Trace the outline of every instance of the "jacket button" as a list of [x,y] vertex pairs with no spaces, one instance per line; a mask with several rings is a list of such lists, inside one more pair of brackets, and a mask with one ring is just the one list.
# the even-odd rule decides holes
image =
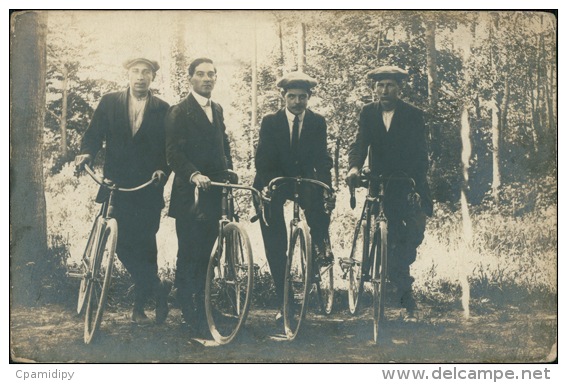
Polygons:
[[298,165],[299,163],[299,161],[295,161],[295,164]]

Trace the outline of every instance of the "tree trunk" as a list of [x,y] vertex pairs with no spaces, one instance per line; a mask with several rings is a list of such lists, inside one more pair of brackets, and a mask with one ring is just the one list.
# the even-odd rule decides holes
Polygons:
[[426,26],[427,67],[428,75],[428,88],[429,104],[432,109],[435,110],[437,106],[438,102],[438,78],[436,57],[435,36],[435,21],[427,21]]
[[303,73],[305,61],[305,50],[306,46],[305,41],[305,37],[306,27],[305,23],[301,23],[299,27],[298,44],[298,71]]
[[251,120],[251,124],[249,141],[250,149],[249,153],[250,157],[248,163],[248,169],[253,162],[253,157],[255,152],[254,147],[254,135],[256,130],[257,114],[257,101],[258,97],[257,90],[258,86],[257,85],[257,36],[256,25],[255,23],[254,32],[254,51],[252,61],[252,101]]
[[334,162],[335,182],[335,190],[339,190],[339,174],[340,176],[339,169],[339,159],[340,153],[341,137],[337,135],[336,141],[334,155]]
[[[279,32],[278,33],[279,41],[280,53],[279,68],[280,66],[277,76],[278,78],[282,78],[284,74],[285,58],[284,53],[283,42],[282,23],[281,19],[278,19]],[[283,99],[279,97],[278,101],[280,109],[284,107],[285,103]]]
[[553,103],[553,98],[552,93],[554,93],[553,88],[553,72],[550,64],[548,71],[546,84],[545,89],[545,101],[548,118],[548,125],[550,141],[550,147],[551,151],[550,157],[555,159],[557,155],[557,133]]
[[498,204],[499,202],[499,188],[501,184],[500,163],[500,141],[501,143],[500,134],[500,123],[498,105],[497,101],[494,97],[492,100],[492,133],[493,155],[493,168],[492,191],[493,198],[495,203]]
[[13,15],[11,20],[10,107],[11,111],[10,132],[10,251],[11,264],[10,281],[12,303],[32,304],[39,299],[40,280],[42,265],[45,261],[47,246],[46,221],[46,210],[44,188],[42,150],[46,94],[46,46],[47,12],[20,12]]
[[67,161],[67,131],[66,127],[67,113],[67,109],[68,85],[68,70],[66,62],[62,67],[63,79],[63,83],[62,106],[62,112],[60,124],[61,130],[61,153],[63,161]]

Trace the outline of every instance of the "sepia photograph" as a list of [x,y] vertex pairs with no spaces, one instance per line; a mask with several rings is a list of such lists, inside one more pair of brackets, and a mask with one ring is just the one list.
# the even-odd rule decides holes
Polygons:
[[[10,12],[10,186],[9,345],[10,363],[406,363],[535,364],[534,378],[557,359],[558,309],[558,11],[470,10],[32,10]],[[43,365],[63,381],[62,371]]]

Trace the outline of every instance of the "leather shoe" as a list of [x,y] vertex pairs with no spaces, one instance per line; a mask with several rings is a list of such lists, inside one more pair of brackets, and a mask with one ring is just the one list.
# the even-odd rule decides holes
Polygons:
[[417,323],[418,319],[413,310],[406,310],[405,316],[403,317],[403,321],[406,323]]
[[283,309],[279,309],[275,317],[275,321],[278,326],[280,326],[284,325],[284,320]]
[[138,325],[139,326],[143,327],[150,326],[152,325],[152,321],[146,315],[143,310],[141,310],[134,308],[133,312],[132,313],[132,321]]
[[166,319],[169,312],[168,302],[167,299],[172,287],[172,283],[169,281],[162,278],[160,281],[156,294],[156,315],[155,317],[157,325],[163,323]]

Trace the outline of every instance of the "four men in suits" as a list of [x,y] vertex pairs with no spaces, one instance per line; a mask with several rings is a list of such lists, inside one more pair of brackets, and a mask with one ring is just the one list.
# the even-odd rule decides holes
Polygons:
[[[165,132],[164,121],[169,105],[151,93],[149,89],[159,67],[158,62],[144,58],[136,58],[124,62],[123,66],[128,70],[129,88],[121,92],[110,93],[103,96],[81,141],[81,154],[75,159],[79,168],[91,163],[106,141],[104,169],[104,177],[113,181],[120,187],[131,188],[141,185],[152,178],[156,178],[156,186],[133,192],[117,192],[115,200],[115,215],[120,231],[117,244],[117,255],[134,280],[134,306],[131,320],[141,325],[149,325],[152,321],[145,315],[144,307],[151,294],[156,292],[156,322],[160,323],[164,321],[168,313],[167,296],[169,286],[158,278],[156,234],[159,228],[161,212],[164,206],[163,187],[167,180],[170,172],[165,155]],[[108,199],[110,190],[100,187],[96,201],[100,203]]]
[[[216,68],[211,59],[201,58],[192,61],[188,70],[192,91],[186,99],[168,109],[169,105],[151,94],[149,87],[160,65],[156,62],[142,57],[123,63],[129,74],[129,89],[104,95],[81,142],[81,153],[76,160],[78,168],[91,163],[106,140],[104,176],[127,188],[138,186],[154,176],[157,186],[130,193],[119,193],[116,197],[116,216],[120,229],[116,253],[135,281],[135,299],[132,320],[145,326],[151,322],[143,310],[150,294],[156,291],[156,322],[166,320],[168,285],[157,277],[157,249],[155,236],[158,230],[161,210],[164,206],[163,188],[171,169],[175,172],[168,216],[175,217],[178,246],[175,282],[184,320],[188,324],[205,325],[204,290],[208,259],[216,238],[221,211],[221,188],[211,188],[211,181],[226,180],[226,169],[233,169],[222,106],[210,100],[216,81]],[[415,319],[414,312],[416,307],[411,288],[413,279],[408,272],[425,230],[425,214],[432,216],[432,206],[427,181],[428,159],[422,111],[399,99],[400,82],[408,73],[396,67],[383,67],[368,73],[375,82],[380,101],[365,105],[360,115],[358,132],[349,152],[349,170],[346,183],[354,184],[371,146],[371,173],[386,175],[402,172],[415,180],[421,203],[419,211],[411,213],[403,209],[387,209],[391,237],[396,239],[390,263],[390,278],[396,285],[409,320]],[[254,188],[264,190],[271,180],[280,176],[311,178],[319,180],[331,187],[331,170],[333,162],[327,151],[327,127],[324,117],[306,108],[317,80],[299,72],[291,72],[278,82],[286,107],[262,119],[255,159],[256,172]],[[282,204],[293,195],[291,187],[271,199],[269,226],[260,220],[266,255],[275,284],[278,300],[282,305],[287,246],[287,234]],[[319,262],[331,263],[333,259],[328,232],[330,218],[327,212],[334,207],[334,195],[324,200],[322,190],[305,185],[300,197]],[[100,188],[96,202],[102,202],[108,198],[108,190]],[[195,187],[201,191],[199,206],[195,205]]]
[[410,196],[413,201],[420,201],[420,206],[413,210],[408,203],[408,194],[412,189],[406,190],[407,184],[392,182],[386,191],[386,216],[388,220],[388,236],[392,239],[393,251],[389,252],[388,268],[390,279],[396,286],[402,306],[406,309],[406,321],[416,321],[414,312],[416,307],[412,292],[412,284],[414,279],[410,274],[410,265],[416,260],[416,250],[422,241],[425,228],[426,215],[432,216],[433,208],[426,176],[428,169],[428,155],[423,114],[421,110],[399,99],[401,81],[407,76],[407,72],[396,67],[387,66],[371,71],[368,76],[376,82],[375,87],[379,101],[364,106],[360,114],[358,132],[349,152],[349,172],[346,179],[349,185],[356,184],[359,171],[364,164],[370,145],[371,159],[370,163],[371,174],[397,177],[405,175],[414,179],[416,183],[416,191],[419,196]]
[[[186,99],[169,109],[165,120],[167,143],[167,160],[175,173],[169,210],[169,216],[176,218],[176,229],[178,240],[178,249],[175,282],[177,289],[177,298],[181,305],[184,322],[201,326],[206,325],[204,306],[204,292],[208,260],[218,233],[218,222],[221,217],[221,188],[210,188],[210,180],[219,181],[224,178],[227,169],[232,169],[232,161],[229,142],[227,137],[222,107],[210,99],[216,80],[216,69],[211,59],[200,58],[193,61],[189,67],[189,80],[193,89]],[[195,187],[200,189],[199,207],[195,205]]]
[[[314,79],[300,72],[292,72],[281,79],[277,85],[283,89],[282,94],[285,100],[285,107],[274,114],[266,115],[262,120],[255,159],[256,173],[254,187],[260,190],[268,186],[269,182],[276,177],[300,177],[316,179],[331,187],[331,170],[333,162],[327,151],[327,128],[325,118],[307,108],[308,101],[312,93],[311,88],[318,84]],[[268,225],[261,220],[261,227],[266,255],[274,282],[279,303],[283,305],[284,280],[287,255],[287,233],[282,206],[286,200],[293,198],[293,187],[291,186],[282,192],[273,196],[270,206],[270,217]],[[304,210],[307,222],[310,228],[317,255],[321,261],[332,262],[333,258],[330,247],[328,230],[331,217],[325,211],[325,202],[323,198],[323,190],[312,185],[304,185],[300,195],[300,204]],[[282,317],[281,312],[276,317],[277,321]],[[330,206],[334,201],[333,197],[328,202]]]

